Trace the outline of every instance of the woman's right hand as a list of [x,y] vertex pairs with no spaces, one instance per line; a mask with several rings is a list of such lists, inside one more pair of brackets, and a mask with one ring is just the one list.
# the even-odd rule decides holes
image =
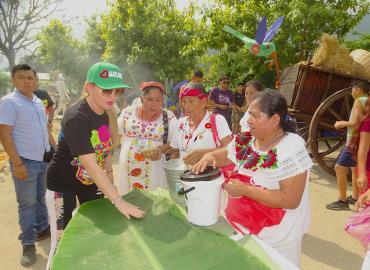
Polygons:
[[355,205],[355,210],[358,211],[359,211],[360,208],[364,207],[368,204],[370,203],[370,189],[368,189],[367,192],[364,193],[360,195]]
[[115,205],[118,210],[129,219],[130,219],[131,216],[137,218],[143,218],[145,214],[145,212],[138,207],[127,202],[122,199],[120,199]]
[[366,190],[368,183],[367,175],[366,174],[364,175],[365,174],[361,174],[357,177],[356,182],[356,183],[358,187],[360,194],[366,191]]
[[215,156],[211,153],[207,153],[195,164],[193,165],[191,170],[195,173],[198,174],[202,172],[210,165],[215,169],[216,167],[216,160]]

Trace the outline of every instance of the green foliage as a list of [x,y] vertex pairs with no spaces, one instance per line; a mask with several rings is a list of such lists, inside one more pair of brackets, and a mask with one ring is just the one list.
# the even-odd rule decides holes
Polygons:
[[203,53],[204,48],[200,46],[196,46],[197,39],[202,33],[202,24],[197,23],[194,18],[195,14],[195,7],[191,5],[188,9],[180,11],[177,9],[173,0],[161,0],[155,1],[147,0],[116,1],[107,15],[102,17],[101,36],[105,42],[105,49],[103,58],[122,66],[129,70],[133,81],[137,81],[153,79],[163,81],[167,78],[171,78],[175,81],[183,80],[194,68],[198,57]]
[[[38,35],[40,45],[37,56],[40,63],[47,66],[51,70],[59,70],[72,80],[74,89],[80,90],[85,79],[87,68],[93,63],[103,60],[109,61],[122,67],[131,84],[136,85],[143,80],[159,80],[163,82],[169,78],[176,82],[188,78],[194,68],[199,67],[204,71],[206,79],[216,84],[220,75],[229,75],[233,86],[242,81],[256,78],[262,81],[266,87],[274,87],[276,72],[271,65],[272,60],[254,56],[246,50],[242,42],[222,30],[223,25],[228,25],[251,38],[255,38],[255,32],[262,17],[267,15],[268,27],[280,16],[286,16],[283,24],[273,41],[276,45],[281,69],[306,59],[314,53],[322,33],[336,34],[340,40],[357,24],[368,11],[370,6],[369,1],[357,0],[293,0],[289,1],[277,0],[214,0],[212,4],[201,8],[192,3],[184,10],[177,10],[174,0],[117,0],[111,1],[108,13],[93,16],[86,21],[88,26],[85,44],[72,38],[71,28],[54,19]],[[346,43],[349,48],[361,48],[370,50],[370,35],[362,35],[359,40]]]
[[1,97],[7,94],[10,89],[11,85],[10,84],[10,79],[9,75],[3,74],[5,73],[0,72],[0,97]]
[[225,0],[216,0],[214,6],[205,9],[205,15],[202,19],[208,26],[206,36],[201,46],[217,50],[219,53],[213,55],[207,60],[214,63],[210,68],[211,75],[213,79],[223,73],[230,75],[235,84],[244,78],[248,79],[252,77],[261,78],[266,86],[273,86],[274,78],[266,66],[266,59],[255,57],[243,49],[243,44],[237,39],[222,30],[223,25],[228,25],[236,30],[241,32],[249,37],[254,38],[258,23],[263,16],[267,16],[269,26],[280,16],[285,16],[283,25],[273,41],[276,45],[281,68],[306,60],[308,55],[312,54],[317,45],[322,33],[336,34],[340,40],[354,26],[359,22],[369,9],[369,2],[360,0],[335,1],[301,0],[282,1],[278,0],[251,0],[247,1]]
[[350,51],[357,49],[362,49],[370,51],[370,34],[360,33],[357,32],[353,34],[358,37],[358,39],[349,41],[346,41],[345,43],[347,47]]
[[48,66],[52,70],[58,70],[64,74],[70,83],[69,88],[77,95],[81,90],[86,77],[86,73],[89,63],[86,59],[84,45],[72,37],[72,31],[71,27],[65,25],[59,20],[53,19],[48,26],[44,27],[40,33],[37,36],[40,45],[38,49],[37,56],[39,62]]
[[62,0],[10,0],[4,1],[0,0],[0,53],[6,57],[8,61],[10,70],[16,63],[16,57],[18,53],[25,50],[29,50],[31,46],[36,40],[34,33],[41,20],[45,20],[52,16],[60,3]]

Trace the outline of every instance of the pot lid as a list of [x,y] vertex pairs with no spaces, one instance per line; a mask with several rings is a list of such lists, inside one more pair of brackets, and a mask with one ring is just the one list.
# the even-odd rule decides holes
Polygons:
[[190,182],[195,181],[210,181],[215,179],[221,175],[221,171],[218,168],[214,169],[213,170],[212,166],[208,166],[202,173],[198,174],[196,174],[190,170],[187,170],[179,175],[181,180]]

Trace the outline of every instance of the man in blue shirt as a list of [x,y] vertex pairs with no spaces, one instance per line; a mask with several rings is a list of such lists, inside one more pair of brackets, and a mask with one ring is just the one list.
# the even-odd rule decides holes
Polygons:
[[21,231],[19,238],[23,246],[23,251],[20,263],[24,266],[28,266],[34,263],[36,259],[35,248],[35,244],[38,234],[45,235],[45,231],[49,230],[47,209],[45,203],[46,179],[46,164],[43,160],[45,152],[50,151],[47,128],[47,119],[45,109],[42,101],[33,94],[37,87],[36,72],[29,66],[25,64],[21,65],[17,65],[12,69],[11,78],[13,84],[15,88],[13,92],[0,99],[0,139],[10,159],[10,166],[18,204],[19,223]]

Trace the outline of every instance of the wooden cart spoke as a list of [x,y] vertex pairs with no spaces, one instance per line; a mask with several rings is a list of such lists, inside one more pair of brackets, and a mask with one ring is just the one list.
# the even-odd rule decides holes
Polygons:
[[336,112],[330,107],[328,107],[328,112],[329,112],[334,116],[335,116],[338,121],[344,121],[344,119]]

